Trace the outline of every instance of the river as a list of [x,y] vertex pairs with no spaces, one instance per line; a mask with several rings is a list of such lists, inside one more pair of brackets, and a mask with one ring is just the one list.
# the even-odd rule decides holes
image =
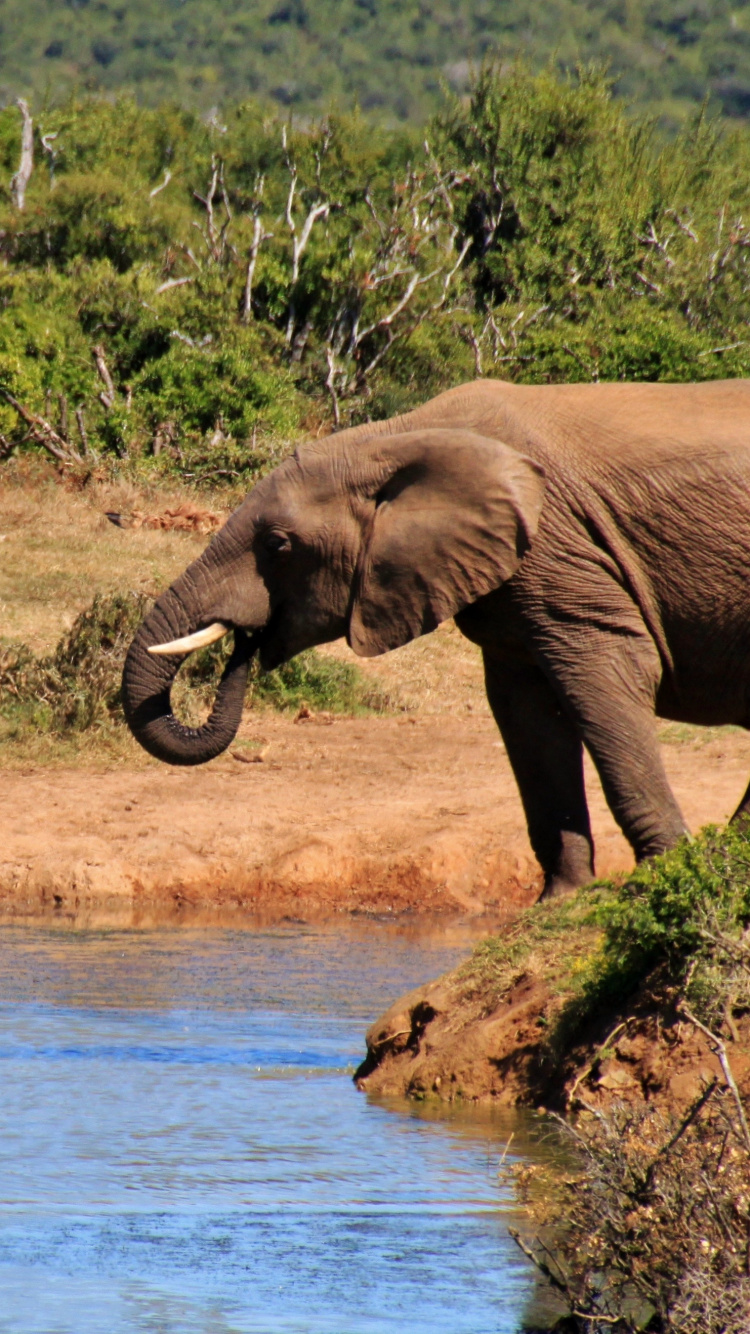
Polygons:
[[455,929],[405,930],[389,923],[355,922],[332,929],[294,923],[273,929],[88,932],[7,927],[0,929],[0,1332],[9,1334],[338,1334],[517,1334],[534,1285],[526,1264],[507,1234],[514,1204],[498,1180],[498,1159],[513,1130],[512,1152],[536,1152],[534,1123],[519,1116],[370,1102],[354,1088],[350,1074],[363,1055],[364,1028],[399,994],[446,969],[467,953],[467,938]]

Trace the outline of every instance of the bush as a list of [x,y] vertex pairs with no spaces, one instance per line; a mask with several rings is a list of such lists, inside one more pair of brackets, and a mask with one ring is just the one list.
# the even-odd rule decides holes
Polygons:
[[96,595],[90,607],[79,615],[69,633],[63,636],[53,654],[39,659],[24,645],[0,650],[0,711],[16,733],[32,728],[60,735],[84,731],[122,720],[120,689],[123,661],[131,640],[151,602],[146,596],[135,594],[115,594],[110,596]]
[[[385,710],[390,702],[375,688],[369,685],[357,667],[323,655],[310,648],[269,673],[262,672],[256,659],[251,663],[247,698],[249,706],[267,706],[282,712],[295,711],[304,706],[316,711],[347,714]],[[231,643],[228,638],[191,656],[180,673],[178,699],[185,700],[189,692],[194,692],[205,706],[211,701],[231,651]]]
[[[609,1113],[584,1114],[573,1127],[559,1122],[562,1142],[577,1165],[562,1181],[541,1181],[532,1173],[520,1172],[519,1186],[541,1229],[531,1246],[514,1232],[517,1241],[553,1286],[567,1312],[554,1328],[561,1334],[593,1334],[605,1327],[619,1334],[745,1334],[750,1326],[750,1277],[746,1269],[750,1241],[750,1142],[743,1104],[713,1080],[682,1116],[668,1116],[646,1105],[636,1109],[617,1103]],[[553,1205],[540,1203],[540,1188],[551,1191]]]
[[744,821],[721,831],[709,827],[693,841],[684,840],[678,847],[638,867],[614,894],[603,891],[592,907],[591,920],[602,929],[602,943],[582,979],[578,1015],[595,1012],[603,1005],[621,1004],[657,970],[661,970],[660,984],[683,994],[706,1024],[732,1022],[732,1011],[750,1006],[750,976],[746,934],[750,919],[750,841]]

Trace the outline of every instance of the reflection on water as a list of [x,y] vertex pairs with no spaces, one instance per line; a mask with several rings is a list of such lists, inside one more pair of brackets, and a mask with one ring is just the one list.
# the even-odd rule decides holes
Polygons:
[[507,1235],[508,1211],[497,1182],[498,1153],[514,1128],[514,1148],[528,1146],[529,1127],[516,1119],[376,1105],[355,1091],[349,1076],[363,1053],[363,1029],[397,994],[446,969],[467,951],[465,941],[442,935],[409,937],[392,927],[369,923],[336,931],[297,926],[266,931],[60,933],[9,927],[0,931],[0,1327],[3,1334],[98,1334],[257,1331],[270,1334],[417,1334],[516,1334],[530,1287],[528,1270]]

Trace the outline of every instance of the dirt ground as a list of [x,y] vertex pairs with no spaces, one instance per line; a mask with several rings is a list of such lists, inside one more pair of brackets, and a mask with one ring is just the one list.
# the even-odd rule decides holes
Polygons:
[[[3,818],[0,848],[0,915],[9,918],[117,925],[317,916],[339,913],[465,913],[490,924],[534,899],[540,887],[515,784],[485,700],[479,653],[449,622],[434,634],[380,659],[357,661],[342,642],[323,651],[357,662],[387,693],[399,711],[392,715],[301,721],[267,712],[247,714],[235,751],[198,770],[174,770],[152,761],[126,739],[115,755],[88,749],[77,757],[0,758]],[[95,592],[127,587],[162,588],[206,543],[199,533],[111,525],[104,511],[155,513],[185,501],[185,494],[146,494],[106,485],[77,494],[49,479],[19,477],[0,491],[0,605],[2,635],[47,651]],[[666,767],[691,828],[727,819],[750,776],[750,737],[733,729],[710,731],[672,726],[663,730]],[[596,777],[589,766],[589,790],[600,874],[629,868],[632,857],[606,808]]]
[[[6,918],[50,919],[93,925],[236,920],[240,916],[311,918],[343,912],[378,913],[456,912],[497,919],[534,900],[540,886],[538,873],[527,839],[521,806],[505,753],[491,719],[466,713],[303,721],[268,713],[248,716],[241,732],[245,745],[200,769],[172,769],[155,763],[68,768],[28,767],[3,772],[4,829],[0,859],[0,913]],[[726,731],[663,746],[668,772],[691,827],[725,820],[744,789],[750,767],[750,737]],[[590,769],[589,789],[600,874],[628,868],[633,862]]]

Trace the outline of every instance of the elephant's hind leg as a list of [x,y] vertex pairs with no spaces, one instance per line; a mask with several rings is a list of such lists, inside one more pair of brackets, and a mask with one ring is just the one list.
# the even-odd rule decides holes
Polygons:
[[523,802],[531,844],[546,877],[542,898],[567,892],[593,879],[593,861],[594,851],[584,784],[582,743],[574,724],[563,708],[542,671],[530,663],[513,663],[484,650],[485,680],[488,700],[501,733]]

